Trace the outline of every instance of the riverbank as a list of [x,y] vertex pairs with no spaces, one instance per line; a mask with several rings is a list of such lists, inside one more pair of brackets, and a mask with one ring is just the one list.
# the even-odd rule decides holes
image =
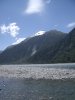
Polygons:
[[75,78],[75,64],[71,65],[66,65],[68,64],[64,65],[66,64],[62,65],[56,65],[58,64],[54,65],[30,65],[32,66],[28,65],[4,65],[0,66],[0,77],[16,78],[27,78],[40,79],[44,79],[42,78],[47,79],[66,79],[70,78],[68,79]]

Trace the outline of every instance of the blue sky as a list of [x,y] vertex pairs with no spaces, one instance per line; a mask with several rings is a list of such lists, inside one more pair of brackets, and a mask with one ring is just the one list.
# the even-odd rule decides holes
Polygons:
[[69,32],[74,26],[75,28],[75,0],[0,0],[0,50],[2,50],[6,48],[7,46],[18,43],[28,37],[33,36],[34,36],[34,34],[41,30],[42,31],[48,31],[54,29],[56,29],[65,32]]

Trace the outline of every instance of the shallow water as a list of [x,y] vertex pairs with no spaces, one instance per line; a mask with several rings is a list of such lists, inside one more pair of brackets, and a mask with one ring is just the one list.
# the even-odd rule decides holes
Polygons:
[[42,79],[38,80],[28,79],[9,79],[7,78],[3,79],[4,78],[0,79],[0,100],[75,100],[75,81],[74,79],[60,80],[48,80],[44,79],[46,80]]

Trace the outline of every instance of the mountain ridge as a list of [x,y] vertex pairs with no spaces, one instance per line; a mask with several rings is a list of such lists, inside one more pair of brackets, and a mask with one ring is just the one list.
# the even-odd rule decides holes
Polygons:
[[[28,64],[43,63],[59,63],[70,62],[74,62],[75,60],[74,58],[75,56],[75,50],[74,52],[75,48],[75,28],[67,34],[59,31],[55,30],[48,31],[41,35],[36,36],[28,38],[23,41],[19,44],[15,45],[11,48],[9,48],[3,51],[0,55],[0,64]],[[64,54],[67,53],[66,51],[66,49],[68,50],[68,54]],[[74,56],[73,55],[74,53]],[[69,60],[70,59],[72,60]]]
[[57,63],[57,62],[61,63],[66,62],[64,63],[75,62],[75,28],[73,29],[71,29],[73,30],[69,32],[69,33],[62,43],[59,50],[56,55],[52,61],[52,62]]

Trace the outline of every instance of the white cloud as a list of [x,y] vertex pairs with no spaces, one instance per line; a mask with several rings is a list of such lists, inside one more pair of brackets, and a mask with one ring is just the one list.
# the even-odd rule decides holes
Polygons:
[[0,25],[0,30],[2,34],[9,33],[12,37],[16,37],[19,33],[20,27],[19,29],[19,25],[18,27],[16,23],[10,23],[7,27],[5,24],[1,26]]
[[27,7],[25,11],[25,13],[29,14],[40,13],[44,10],[45,4],[50,3],[52,1],[50,0],[29,0],[28,3]]
[[58,27],[58,24],[57,24],[55,25],[54,26],[54,27]]
[[2,34],[6,33],[7,31],[7,26],[6,28],[5,24],[1,26],[0,25],[0,30]]
[[11,45],[15,45],[20,43],[26,39],[27,38],[16,38],[16,42],[15,42]]
[[36,33],[35,36],[37,36],[45,34],[45,31],[40,31]]
[[28,14],[36,13],[40,13],[43,9],[44,4],[43,1],[44,0],[29,0],[27,8],[25,12]]
[[73,23],[70,23],[66,26],[69,28],[75,27],[75,22],[71,22]]

